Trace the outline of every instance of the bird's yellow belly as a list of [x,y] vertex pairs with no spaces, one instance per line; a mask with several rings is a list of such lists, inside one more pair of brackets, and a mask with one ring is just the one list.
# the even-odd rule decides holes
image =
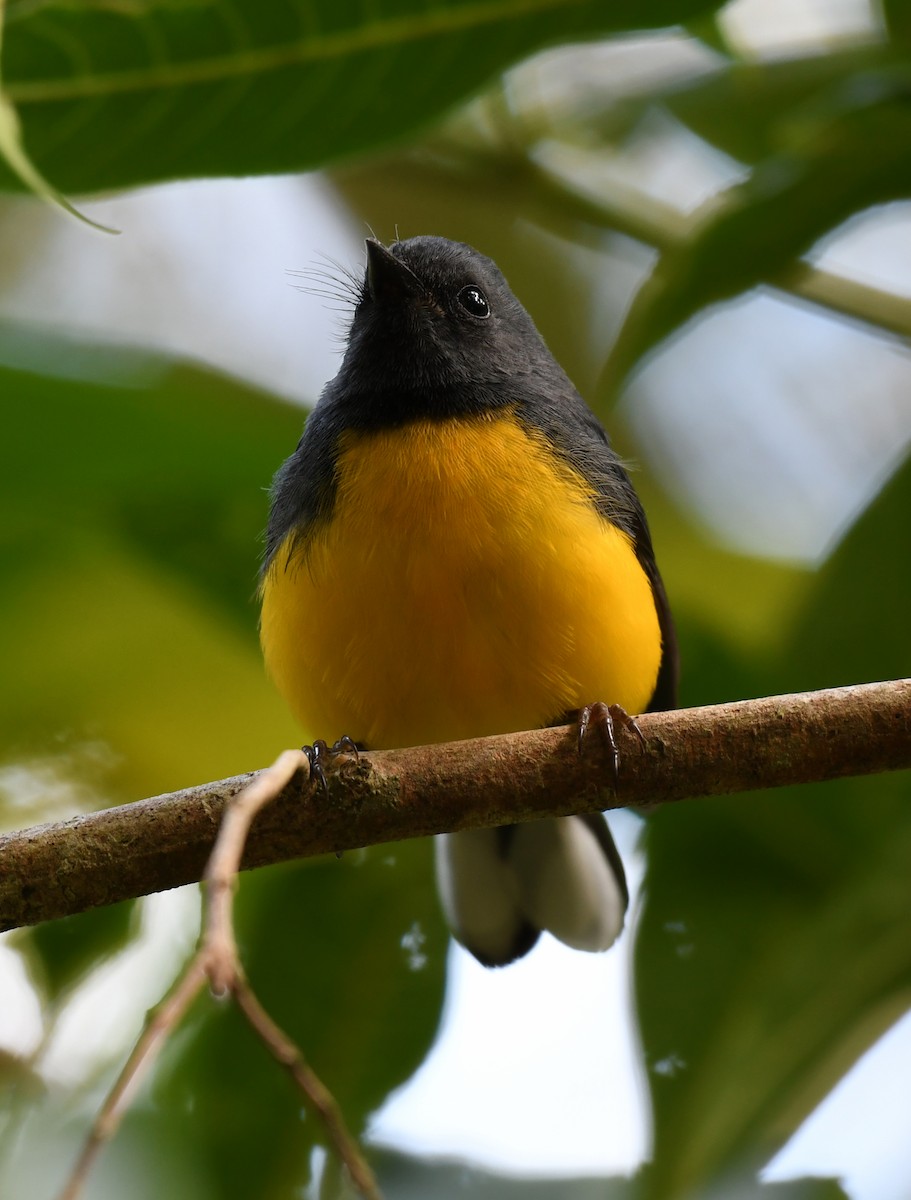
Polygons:
[[419,422],[398,430],[343,435],[338,462],[338,487],[332,519],[317,531],[306,549],[289,556],[288,544],[279,548],[263,584],[261,634],[268,670],[309,738],[346,735],[375,749],[420,744],[534,728],[595,700],[621,704],[632,713],[643,710],[652,695],[660,663],[661,638],[653,596],[628,536],[598,515],[587,483],[553,456],[544,440],[503,415],[441,423]]

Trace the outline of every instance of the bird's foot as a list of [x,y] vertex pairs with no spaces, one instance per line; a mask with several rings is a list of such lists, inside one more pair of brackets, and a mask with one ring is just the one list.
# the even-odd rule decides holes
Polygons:
[[308,744],[301,747],[302,752],[308,760],[311,778],[319,784],[325,796],[329,794],[327,771],[332,769],[335,760],[339,755],[353,754],[356,760],[359,756],[358,746],[348,735],[344,735],[330,746],[325,740],[319,739],[312,744]]
[[634,734],[638,739],[642,749],[645,745],[645,738],[635,718],[631,716],[619,705],[597,701],[580,709],[578,713],[578,752],[582,754],[584,739],[591,728],[598,728],[610,755],[611,763],[612,789],[616,792],[619,779],[619,750],[616,735],[618,728],[623,728]]

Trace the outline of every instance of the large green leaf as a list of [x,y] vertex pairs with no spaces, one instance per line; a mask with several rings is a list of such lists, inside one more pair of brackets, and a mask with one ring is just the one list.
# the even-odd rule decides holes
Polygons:
[[[710,1181],[726,1196],[725,1182],[764,1165],[854,1061],[911,1004],[911,874],[911,775],[900,774],[693,803],[659,811],[648,823],[647,907],[637,943],[637,994],[655,1116],[655,1160],[646,1178],[647,1197],[705,1195]],[[906,468],[857,526],[820,576],[782,651],[762,665],[730,662],[723,675],[734,696],[911,673],[911,560],[896,548],[911,500],[911,468]],[[719,698],[698,660],[688,678],[688,703]]]
[[[18,111],[27,151],[42,173],[60,188],[77,192],[177,177],[278,172],[306,169],[388,143],[423,125],[517,59],[548,43],[631,29],[669,25],[718,7],[709,0],[624,0],[435,0],[390,0],[370,6],[327,0],[262,4],[252,0],[104,5],[34,4],[29,0],[8,0],[4,60],[5,92]],[[19,180],[7,170],[2,183],[19,187]]]

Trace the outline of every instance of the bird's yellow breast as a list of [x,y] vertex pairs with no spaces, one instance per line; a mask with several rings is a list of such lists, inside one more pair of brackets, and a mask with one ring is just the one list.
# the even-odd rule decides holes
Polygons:
[[527,432],[509,414],[443,422],[418,422],[396,430],[344,434],[339,448],[337,492],[331,519],[319,528],[305,550],[290,554],[287,541],[274,557],[263,584],[261,634],[268,669],[309,737],[336,738],[344,734],[375,748],[422,744],[538,727],[595,700],[621,704],[631,712],[642,711],[652,695],[660,663],[661,639],[653,595],[627,535],[597,514],[588,484],[553,454],[543,436]]

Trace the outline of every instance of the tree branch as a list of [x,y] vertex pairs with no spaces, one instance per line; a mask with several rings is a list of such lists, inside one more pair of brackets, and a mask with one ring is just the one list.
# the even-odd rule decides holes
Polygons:
[[[911,767],[911,680],[901,680],[641,716],[640,725],[648,745],[642,750],[633,736],[622,730],[619,792],[613,794],[602,748],[590,737],[581,756],[576,751],[576,728],[561,727],[456,743],[343,757],[326,797],[298,772],[276,801],[259,815],[250,833],[241,866],[245,868],[406,838],[615,807],[646,807],[698,796],[727,794]],[[200,880],[226,806],[258,773],[251,773],[0,837],[0,929],[10,929]]]

